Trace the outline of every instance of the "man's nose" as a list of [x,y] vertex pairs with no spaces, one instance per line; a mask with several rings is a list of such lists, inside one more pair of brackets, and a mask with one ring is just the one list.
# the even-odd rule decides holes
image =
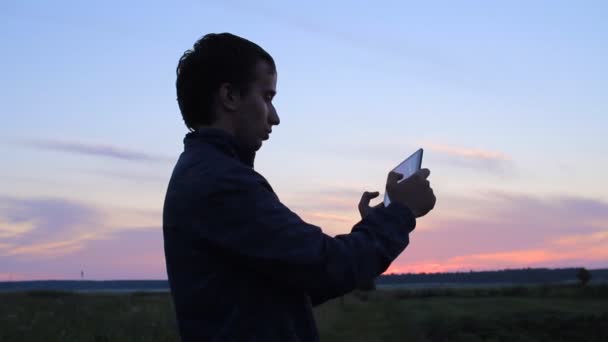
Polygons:
[[280,123],[280,119],[276,110],[273,105],[270,115],[271,114],[269,118],[269,123],[272,125],[279,125]]

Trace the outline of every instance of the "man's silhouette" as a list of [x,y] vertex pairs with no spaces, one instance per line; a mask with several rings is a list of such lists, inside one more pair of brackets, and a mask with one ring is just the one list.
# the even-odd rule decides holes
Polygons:
[[185,124],[191,131],[184,137],[184,152],[180,155],[169,183],[164,205],[163,220],[164,245],[168,275],[182,341],[319,341],[312,307],[352,291],[357,285],[368,283],[383,272],[408,244],[408,234],[415,228],[415,218],[424,215],[434,207],[435,199],[427,178],[430,172],[426,169],[399,183],[400,174],[390,173],[387,182],[387,189],[392,201],[389,206],[369,207],[369,202],[377,193],[364,193],[359,207],[362,217],[349,234],[330,237],[318,227],[307,223],[281,203],[266,179],[253,169],[255,154],[280,121],[272,102],[276,93],[277,73],[273,58],[258,45],[233,34],[207,34],[181,57],[177,70],[177,99]]

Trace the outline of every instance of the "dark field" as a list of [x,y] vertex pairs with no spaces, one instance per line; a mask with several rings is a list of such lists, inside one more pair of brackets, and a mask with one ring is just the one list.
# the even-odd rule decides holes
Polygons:
[[[580,288],[575,286],[550,286],[483,289],[383,290],[368,293],[355,292],[342,299],[336,299],[315,309],[322,341],[545,341],[608,341],[608,284]],[[67,292],[32,291],[0,293],[0,341],[178,341],[169,293],[83,294]]]

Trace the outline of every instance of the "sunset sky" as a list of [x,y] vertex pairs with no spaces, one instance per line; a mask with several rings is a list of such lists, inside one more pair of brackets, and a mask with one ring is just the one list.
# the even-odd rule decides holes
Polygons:
[[231,32],[258,43],[274,57],[279,72],[275,105],[282,120],[256,158],[256,169],[268,179],[283,202],[299,215],[331,235],[347,233],[359,219],[356,206],[363,191],[383,191],[387,172],[417,148],[425,148],[423,166],[431,169],[431,182],[439,201],[433,213],[419,220],[409,246],[387,272],[440,272],[532,267],[608,268],[608,1],[444,1],[422,2],[392,1],[303,1],[288,5],[283,1],[96,1],[32,1],[4,0],[0,2],[0,118],[0,281],[30,279],[78,279],[82,269],[87,279],[166,279],[161,227],[162,204],[171,169],[183,147],[184,126],[175,99],[175,69],[180,55],[207,32]]

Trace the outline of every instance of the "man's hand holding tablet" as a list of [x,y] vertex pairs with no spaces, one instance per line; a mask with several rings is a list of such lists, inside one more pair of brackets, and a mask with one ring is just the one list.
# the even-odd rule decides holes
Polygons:
[[[423,149],[421,148],[415,152],[394,168],[392,171],[397,173],[403,175],[403,177],[400,181],[404,180],[411,176],[419,170],[421,169],[422,160],[423,154]],[[384,206],[387,207],[390,203],[390,197],[387,192],[385,192],[384,199]]]
[[387,206],[393,201],[404,205],[410,209],[415,217],[420,217],[425,215],[434,208],[436,201],[433,191],[428,180],[430,173],[430,169],[421,169],[423,150],[419,149],[390,172],[388,176],[384,201],[384,205]]
[[[383,203],[378,204],[387,207],[392,202],[397,202],[409,208],[415,217],[420,217],[425,215],[433,209],[436,201],[433,191],[428,180],[430,173],[430,169],[421,169],[423,149],[419,149],[396,167],[389,173],[386,185],[386,190]],[[371,199],[379,196],[379,192],[365,192],[362,196],[359,205],[359,209],[362,219],[366,216],[372,208],[369,206]]]
[[434,208],[436,202],[436,198],[428,180],[430,173],[430,169],[420,169],[411,176],[401,181],[404,175],[394,172],[389,173],[386,186],[386,191],[393,202],[399,203],[408,207],[416,218],[424,216]]

